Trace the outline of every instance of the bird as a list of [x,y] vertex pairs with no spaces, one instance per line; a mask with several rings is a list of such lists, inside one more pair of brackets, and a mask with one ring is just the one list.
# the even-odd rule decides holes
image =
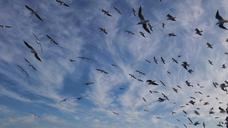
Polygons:
[[37,69],[32,65],[30,61],[25,58],[24,59],[33,70],[37,71]]
[[61,5],[68,7],[70,6],[67,4],[62,0],[57,0],[55,1]]
[[211,45],[208,41],[206,44],[207,44],[207,47],[212,49],[213,48],[212,43]]
[[187,86],[189,86],[193,87],[193,84],[192,86],[190,82],[186,80],[185,82]]
[[164,86],[166,86],[164,82],[160,80],[160,83]]
[[102,32],[107,35],[108,33],[105,28],[100,27],[99,30]]
[[151,80],[150,80],[145,81],[149,84],[147,85],[157,85],[159,84],[155,82],[157,81]]
[[144,72],[137,70],[135,71],[140,74],[145,76],[146,74]]
[[143,97],[142,98],[144,102],[146,102],[148,101]]
[[221,15],[220,17],[219,10],[217,10],[215,18],[219,21],[215,24],[217,25],[221,28],[227,30],[227,29],[224,25],[224,23],[228,23],[228,20],[224,19]]
[[144,33],[140,31],[141,32],[139,32],[141,36],[145,38],[145,34]]
[[135,35],[135,33],[131,32],[133,31],[125,30],[126,33],[133,35]]
[[43,21],[43,20],[37,12],[27,5],[25,5],[26,9],[27,9],[33,14],[41,21]]
[[83,84],[87,85],[91,85],[95,83],[93,82],[87,82]]
[[153,57],[155,63],[158,64],[158,62],[156,58],[157,57]]
[[119,14],[121,15],[122,13],[121,12],[117,7],[113,6],[114,10]]
[[102,9],[100,10],[106,15],[110,17],[112,17],[112,16],[109,11]]
[[32,54],[33,52],[34,57],[41,62],[42,61],[35,49],[30,45],[29,46],[28,42],[24,41],[24,43],[31,51]]
[[176,21],[176,17],[173,16],[169,14],[165,15],[167,16],[167,20]]
[[161,60],[164,65],[165,63],[165,59],[164,61],[163,57],[161,57]]
[[133,74],[129,74],[133,79],[137,79]]
[[224,63],[221,68],[225,69],[226,67],[226,65]]
[[213,62],[210,60],[208,60],[209,64],[212,65],[213,65]]
[[133,7],[132,9],[133,15],[136,16],[136,11]]
[[51,36],[47,34],[46,36],[50,41],[51,42],[56,45],[59,45]]
[[107,74],[109,73],[104,70],[100,69],[95,69],[98,71],[105,74]]
[[4,29],[5,28],[12,28],[12,26],[8,25],[4,25],[0,24],[0,28]]
[[168,35],[169,37],[174,36],[172,37],[177,36],[175,33],[169,33]]
[[195,30],[195,33],[201,36],[202,36],[202,32],[204,31],[198,29],[197,27]]
[[177,63],[178,65],[178,61],[176,59],[172,58],[173,62]]
[[151,61],[147,59],[145,59],[146,62],[151,63]]
[[185,60],[184,63],[183,61],[181,65],[184,67],[184,69],[188,70],[189,65],[190,66]]
[[167,100],[169,100],[168,96],[167,96],[163,93],[162,92],[163,97]]
[[172,88],[174,92],[175,91],[177,94],[178,92],[178,90],[176,88]]
[[140,22],[138,22],[139,26],[141,24],[145,31],[149,33],[150,34],[151,33],[148,27],[149,20],[145,20],[145,19],[142,13],[142,9],[140,5],[138,13],[138,17],[140,18]]
[[162,23],[162,28],[165,28],[165,23]]
[[21,66],[17,64],[16,66],[22,71],[20,72],[23,72],[28,78],[29,75],[27,71]]

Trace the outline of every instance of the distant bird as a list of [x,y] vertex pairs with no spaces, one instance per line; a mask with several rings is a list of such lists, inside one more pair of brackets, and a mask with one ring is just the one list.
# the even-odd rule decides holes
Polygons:
[[161,57],[161,60],[164,65],[165,63],[165,59],[164,61],[163,57]]
[[133,15],[136,16],[136,11],[133,7],[132,9]]
[[163,98],[159,97],[158,100],[160,102],[164,102],[166,100]]
[[138,81],[141,82],[145,82],[141,79],[137,78]]
[[227,30],[227,29],[224,25],[224,23],[228,23],[228,20],[224,19],[221,15],[220,17],[219,10],[217,10],[215,18],[219,21],[216,23],[220,28]]
[[101,11],[106,15],[110,17],[112,17],[112,16],[109,11],[102,9]]
[[145,38],[145,34],[144,33],[140,31],[141,32],[139,32],[141,36]]
[[202,32],[204,31],[198,29],[197,27],[195,30],[195,33],[201,36],[202,36]]
[[27,5],[25,5],[26,9],[27,9],[33,14],[41,21],[43,21],[43,20],[37,12]]
[[100,69],[95,69],[98,71],[105,74],[107,74],[109,73],[104,70]]
[[145,76],[146,74],[144,72],[137,70],[135,71],[140,74]]
[[156,58],[157,57],[153,57],[155,63],[158,64],[158,62]]
[[119,115],[119,113],[113,111],[112,113],[116,115]]
[[145,60],[146,62],[151,63],[151,61],[146,59]]
[[28,77],[29,75],[27,71],[21,66],[17,64],[17,66],[21,71],[22,72]]
[[94,82],[86,82],[85,85],[90,85],[94,84]]
[[105,34],[107,35],[108,33],[105,28],[101,28],[100,26],[99,30]]
[[142,13],[142,9],[140,5],[138,13],[138,17],[140,18],[140,22],[137,24],[142,24],[142,26],[146,32],[151,33],[148,27],[149,20],[146,20],[143,15]]
[[68,7],[70,6],[67,4],[62,0],[57,0],[55,1],[61,5]]
[[174,92],[175,91],[177,94],[178,92],[178,90],[176,88],[172,88]]
[[210,60],[208,60],[209,64],[212,65],[213,65],[212,61]]
[[177,63],[178,65],[178,61],[176,59],[172,58],[173,62]]
[[46,36],[50,41],[52,43],[56,45],[59,45],[51,36],[47,34]]
[[192,86],[190,82],[186,80],[185,82],[187,86],[193,87],[193,84]]
[[146,102],[148,101],[143,97],[142,98],[144,102]]
[[169,100],[168,96],[167,96],[163,93],[162,92],[163,97],[167,100]]
[[213,48],[212,43],[211,45],[208,41],[206,44],[207,44],[207,47],[212,49]]
[[117,13],[119,13],[121,15],[123,14],[121,12],[117,7],[113,6],[113,7]]
[[149,84],[147,85],[157,85],[159,84],[155,82],[157,81],[151,80],[150,80],[145,81]]
[[189,73],[191,74],[193,71],[192,69],[189,69],[188,72]]
[[167,20],[176,21],[176,17],[173,16],[169,14],[165,15],[167,16]]
[[76,57],[83,60],[90,60],[92,59],[87,57],[81,56]]
[[185,60],[184,63],[183,61],[181,65],[182,65],[187,71],[189,66],[190,66]]
[[160,80],[160,83],[164,86],[166,86],[164,82]]
[[133,31],[125,30],[126,33],[133,35],[135,35],[135,33],[131,32]]
[[32,65],[30,61],[25,58],[24,59],[33,70],[37,71],[37,69]]
[[162,23],[162,28],[165,28],[165,23]]
[[221,68],[225,69],[226,67],[226,65],[224,63]]
[[177,36],[175,33],[169,33],[168,35],[169,37],[174,36],[172,37]]
[[5,28],[12,28],[12,26],[8,25],[4,25],[0,24],[0,28],[4,29]]
[[25,41],[24,40],[24,44],[31,50],[31,53],[33,53],[34,57],[41,62],[41,59],[35,49]]
[[200,124],[197,120],[194,124],[196,126]]
[[133,74],[129,74],[133,79],[137,79]]
[[198,111],[194,110],[194,112],[196,115],[200,115],[200,113]]

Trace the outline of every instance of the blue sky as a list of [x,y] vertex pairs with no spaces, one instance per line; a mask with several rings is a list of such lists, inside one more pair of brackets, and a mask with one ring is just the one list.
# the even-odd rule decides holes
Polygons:
[[[218,9],[224,18],[228,18],[228,2],[224,0],[161,0],[116,0],[64,0],[70,7],[61,6],[54,0],[0,0],[0,24],[13,26],[9,28],[0,28],[0,122],[1,128],[22,128],[26,127],[37,128],[47,128],[51,127],[58,128],[108,128],[139,128],[160,127],[173,128],[184,127],[183,123],[190,127],[196,127],[187,120],[188,116],[193,122],[200,121],[199,128],[204,121],[207,128],[214,128],[220,122],[224,122],[226,115],[219,113],[218,107],[226,108],[228,95],[219,88],[214,88],[212,82],[223,83],[228,77],[227,69],[221,68],[223,64],[227,65],[228,56],[223,53],[228,52],[228,43],[226,42],[228,31],[219,28],[216,24],[215,14]],[[137,11],[142,6],[144,17],[149,20],[154,29],[150,35],[144,31],[141,25],[137,25],[140,19],[132,14],[132,7]],[[26,41],[34,47],[41,58],[42,62],[38,61],[22,41]],[[24,5],[29,5],[43,18],[43,22],[40,21],[26,9]],[[194,72],[190,75],[181,65],[182,61],[187,61]],[[157,102],[158,97],[162,97],[163,92],[171,99],[161,103]],[[196,105],[184,105],[191,100],[191,96],[196,98]],[[101,9],[109,10],[113,17],[108,17],[102,13]],[[145,80],[155,80],[159,86],[148,85]],[[168,21],[166,15],[170,14],[176,17],[176,21]],[[202,37],[195,34],[195,27],[203,31]],[[59,45],[52,44],[47,37],[48,33]],[[128,75],[133,74],[145,82],[139,82]],[[33,70],[24,59],[25,57],[38,71]],[[195,87],[189,87],[184,83],[187,79]],[[213,106],[215,114],[209,116],[209,111]],[[213,44],[213,49],[207,48],[206,42]],[[108,74],[100,73],[95,69],[106,70]],[[102,33],[99,28],[105,28],[109,34]],[[116,12],[113,7],[117,7],[121,11],[121,15]],[[28,76],[16,66],[21,66],[28,74]],[[176,33],[176,37],[169,37],[168,33]],[[82,60],[76,57],[87,57],[91,60]],[[150,94],[149,90],[158,91],[158,94]],[[178,59],[179,64],[173,63],[172,58]],[[133,31],[134,35],[127,34],[125,30]],[[157,58],[159,64],[154,64],[153,57]],[[146,76],[138,74],[136,70],[144,72]],[[200,115],[194,114],[194,110],[200,111]],[[160,57],[165,59],[165,65],[161,62]],[[201,91],[204,95],[196,94],[195,91]],[[145,33],[145,38],[140,35],[140,31]],[[92,86],[84,84],[88,82],[93,82]],[[178,93],[174,92],[172,88],[178,88]],[[213,65],[208,64],[208,60],[212,60]],[[159,84],[160,79],[166,86]],[[209,105],[202,105],[208,100]],[[162,23],[165,23],[165,28],[162,28]],[[177,113],[172,116],[172,111]],[[75,62],[69,62],[72,58]],[[189,114],[183,114],[183,110]],[[145,59],[150,60],[150,64]],[[168,70],[172,74],[167,74]],[[203,88],[196,85],[200,84]],[[186,107],[181,108],[182,104]],[[38,38],[36,40],[34,33]]]

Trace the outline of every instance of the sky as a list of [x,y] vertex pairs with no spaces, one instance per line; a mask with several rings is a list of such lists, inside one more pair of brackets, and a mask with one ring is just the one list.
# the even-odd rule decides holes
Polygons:
[[[188,127],[203,127],[203,123],[209,128],[214,128],[220,123],[225,127],[224,120],[228,114],[220,113],[219,107],[226,109],[228,102],[227,92],[219,87],[228,77],[227,68],[222,68],[223,64],[228,65],[228,55],[224,54],[228,49],[228,30],[221,29],[216,25],[217,21],[215,14],[218,9],[221,16],[228,19],[228,0],[114,0],[63,0],[69,7],[60,4],[53,0],[0,0],[0,25],[12,26],[10,28],[0,27],[0,128],[22,128],[26,127],[35,128],[111,128],[184,128],[184,124]],[[133,16],[133,7],[138,12],[140,5],[145,19],[148,19],[153,28],[151,34],[147,33],[138,23],[140,20],[138,16]],[[33,47],[42,61],[37,60],[29,48],[25,45],[24,40]],[[24,6],[29,6],[39,14],[43,21],[41,21]],[[190,73],[181,66],[185,60],[194,72]],[[163,93],[170,99],[159,103],[158,98],[164,98]],[[167,20],[167,14],[176,17],[176,21]],[[149,85],[147,80],[153,80],[159,85]],[[108,11],[113,16],[106,16],[101,9]],[[195,33],[196,28],[203,31],[201,36]],[[47,36],[48,35],[56,41],[58,45],[54,44]],[[187,86],[186,81],[190,82],[194,87]],[[158,65],[153,61],[154,56],[158,60]],[[213,82],[218,82],[217,88],[213,86]],[[100,28],[105,28],[107,34],[101,31]],[[170,37],[168,33],[174,33],[177,35]],[[208,114],[212,107],[214,114]],[[190,100],[194,101],[195,105],[189,104]],[[207,43],[211,44],[213,48],[208,48]],[[161,57],[165,60],[165,64],[161,62]],[[101,72],[96,69],[104,70],[108,73]],[[120,15],[114,8],[119,8]],[[145,37],[140,36],[140,32],[144,33]],[[194,110],[199,111],[199,115],[195,114]],[[137,79],[132,78],[129,74],[134,75]],[[135,33],[130,35],[126,30]],[[172,58],[176,59],[178,63],[173,62]],[[178,89],[177,94],[172,88]],[[208,60],[212,61],[213,65],[209,64]],[[149,93],[155,90],[159,93]],[[199,125],[193,126],[198,121]],[[164,29],[162,23],[166,24]],[[145,73],[141,75],[138,71]],[[164,81],[165,86],[160,83]],[[193,120],[192,124],[188,119]],[[200,91],[202,94],[196,93]]]

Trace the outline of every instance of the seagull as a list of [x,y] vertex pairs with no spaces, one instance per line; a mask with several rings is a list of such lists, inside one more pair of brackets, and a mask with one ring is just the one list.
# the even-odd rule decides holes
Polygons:
[[158,64],[157,60],[154,56],[153,58],[155,63]]
[[151,61],[146,59],[145,60],[146,62],[151,63]]
[[128,30],[125,30],[126,33],[133,35],[134,35],[136,34]]
[[155,82],[157,81],[151,80],[150,80],[145,81],[149,84],[147,85],[157,85],[159,84]]
[[213,65],[213,62],[210,60],[208,60],[209,64],[212,65]]
[[58,44],[51,36],[47,35],[46,36],[50,41],[56,45],[58,45]]
[[183,61],[181,65],[182,65],[187,71],[189,66],[190,66],[185,60],[184,63]]
[[160,80],[160,83],[164,86],[166,86],[164,82]]
[[221,68],[225,69],[226,67],[226,65],[224,63]]
[[212,49],[213,48],[212,43],[211,45],[208,41],[206,44],[207,44],[207,47]]
[[220,17],[219,10],[217,10],[215,18],[219,21],[215,24],[217,25],[221,28],[224,29],[228,30],[227,29],[224,25],[224,23],[228,23],[228,20],[224,19],[221,15]]
[[[142,24],[142,26],[146,32],[151,33],[149,29],[148,30],[148,26],[149,20],[145,20],[145,19],[142,13],[142,10],[141,5],[138,12],[138,17],[140,18],[140,22],[137,24]],[[152,28],[152,27],[153,26],[149,27]]]
[[144,33],[140,31],[141,32],[139,32],[141,36],[145,38],[145,34]]
[[176,21],[176,17],[173,16],[169,14],[165,15],[167,16],[167,20]]
[[178,65],[178,61],[176,59],[172,58],[173,62],[177,63]]
[[41,21],[43,21],[43,19],[41,18],[37,12],[27,5],[24,6],[33,14]]
[[135,71],[140,74],[145,76],[146,74],[144,72],[137,70]]
[[33,70],[37,71],[37,69],[32,65],[30,61],[25,58],[24,59]]
[[104,70],[100,69],[95,69],[98,71],[105,74],[107,74],[109,73]]
[[101,11],[106,15],[110,17],[112,17],[112,16],[109,11],[102,9]]
[[193,84],[192,86],[190,82],[186,80],[185,82],[187,86],[189,86],[193,87]]
[[133,15],[136,16],[136,10],[133,8],[132,7]]
[[197,27],[195,30],[195,33],[201,36],[202,36],[202,32],[204,31],[198,29]]
[[105,34],[107,35],[108,33],[105,28],[101,28],[100,26],[99,30]]
[[176,36],[176,34],[174,33],[169,33],[168,35],[169,37],[174,36]]
[[115,6],[113,7],[116,11],[116,12],[120,14],[121,15],[122,14],[120,10],[116,7]]
[[70,6],[67,4],[62,0],[57,0],[55,1],[61,5],[68,7]]
[[1,23],[0,28],[4,29],[2,28],[12,28],[12,26],[8,25],[2,25]]
[[137,79],[134,75],[130,74],[129,74],[132,78]]
[[25,41],[24,42],[24,43],[31,51],[34,55],[35,58],[41,62],[41,60],[38,54],[34,48]]
[[27,71],[21,66],[17,64],[17,66],[21,71],[22,72],[28,77],[29,75]]
[[161,60],[164,65],[165,63],[165,59],[164,61],[163,57],[161,57]]

